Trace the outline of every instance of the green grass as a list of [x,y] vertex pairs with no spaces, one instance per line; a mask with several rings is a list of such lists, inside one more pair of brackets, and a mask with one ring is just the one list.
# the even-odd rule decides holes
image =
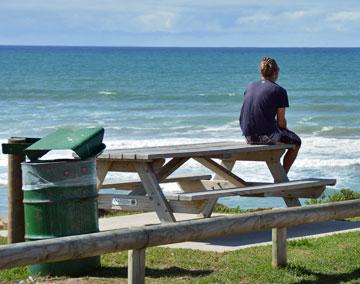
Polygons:
[[[28,277],[28,273],[26,268],[24,267],[18,267],[16,268],[4,270],[0,270],[0,283],[8,283],[11,281],[24,279]],[[7,243],[7,238],[1,237],[0,238],[0,245],[3,245]]]
[[[286,283],[360,283],[360,232],[340,234],[314,239],[304,239],[288,242],[288,256],[289,264],[286,268],[278,269],[271,268],[271,246],[261,246],[224,253],[204,252],[186,249],[154,248],[148,248],[146,252],[146,283]],[[88,276],[78,279],[82,283],[126,283],[127,273],[127,252],[119,252],[102,256],[102,268]],[[17,282],[28,277],[25,267],[0,271],[0,283]],[[34,277],[36,281],[49,281],[53,282],[70,280],[65,278],[48,278]],[[0,242],[5,243],[4,238]]]

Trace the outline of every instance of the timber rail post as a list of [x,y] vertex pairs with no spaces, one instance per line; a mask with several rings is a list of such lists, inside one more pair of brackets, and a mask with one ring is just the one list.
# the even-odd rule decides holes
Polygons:
[[13,137],[8,139],[8,143],[2,143],[2,153],[8,155],[8,242],[11,243],[23,242],[25,233],[24,208],[23,203],[22,178],[21,163],[25,161],[25,157],[24,150],[33,143],[39,140],[39,138]]
[[[25,233],[24,210],[23,202],[22,181],[21,163],[25,161],[25,155],[21,150],[17,153],[11,154],[8,155],[8,242],[11,243],[23,242]],[[25,143],[26,138],[9,138],[8,143],[16,144],[17,143]]]
[[[145,272],[145,248],[149,247],[181,242],[203,240],[208,238],[235,235],[248,232],[280,228],[286,231],[287,227],[353,217],[360,216],[360,200],[353,200],[302,207],[297,207],[282,209],[278,209],[234,216],[223,216],[197,220],[185,221],[148,226],[114,230],[88,234],[64,237],[0,246],[0,269],[10,268],[24,265],[66,260],[94,256],[124,250],[133,250],[130,254],[128,279],[130,283],[143,283]],[[280,245],[286,241],[286,234],[282,234],[280,229],[277,233],[275,242],[276,246],[276,251],[273,262],[277,266],[286,265],[286,245]]]

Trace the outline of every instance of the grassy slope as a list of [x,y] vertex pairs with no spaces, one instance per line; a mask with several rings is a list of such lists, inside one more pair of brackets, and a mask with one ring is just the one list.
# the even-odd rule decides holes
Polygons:
[[[360,283],[360,231],[321,238],[295,241],[290,241],[288,253],[289,263],[288,267],[281,269],[272,269],[271,264],[271,246],[263,246],[230,252],[222,253],[205,252],[183,249],[155,248],[148,248],[146,256],[146,283],[341,283]],[[126,283],[127,252],[122,252],[103,255],[102,260],[103,268],[84,278],[76,279],[86,283]],[[16,268],[0,271],[0,281],[5,283],[11,281],[16,282],[28,276],[25,268]],[[57,280],[61,282],[65,280],[67,284],[70,279],[60,278],[51,278],[51,283]],[[42,278],[35,278],[39,281],[46,281],[50,279]]]

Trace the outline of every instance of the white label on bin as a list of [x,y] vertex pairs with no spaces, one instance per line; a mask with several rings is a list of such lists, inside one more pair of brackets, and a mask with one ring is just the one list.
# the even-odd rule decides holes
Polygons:
[[137,200],[135,199],[129,199],[117,198],[113,198],[112,201],[112,205],[119,206],[137,206]]

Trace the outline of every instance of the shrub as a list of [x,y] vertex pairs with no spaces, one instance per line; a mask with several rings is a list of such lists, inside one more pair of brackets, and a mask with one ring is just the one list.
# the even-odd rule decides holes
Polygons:
[[329,202],[342,201],[349,200],[360,199],[360,193],[358,192],[356,192],[348,188],[345,188],[328,197]]
[[330,202],[342,201],[349,200],[360,199],[360,193],[352,190],[348,188],[344,188],[339,191],[331,195],[324,195],[326,194],[321,195],[318,199],[312,199],[305,201],[305,204],[309,205],[320,204]]

